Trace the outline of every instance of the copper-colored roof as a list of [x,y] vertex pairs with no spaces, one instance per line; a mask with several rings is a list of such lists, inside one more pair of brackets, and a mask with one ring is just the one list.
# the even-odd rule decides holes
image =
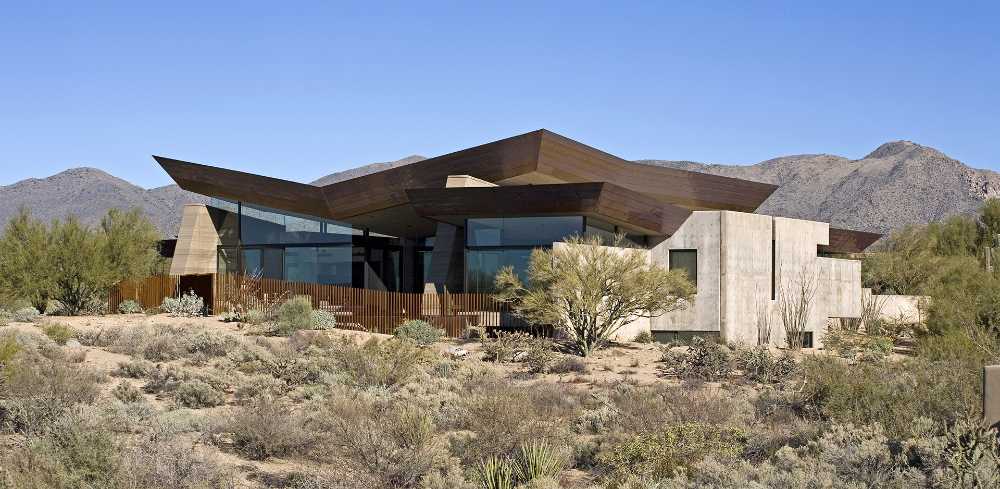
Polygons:
[[718,209],[752,212],[776,189],[774,185],[670,168],[635,164],[546,130],[539,130],[406,165],[320,187],[155,156],[156,160],[183,189],[206,195],[258,204],[274,208],[348,222],[362,222],[375,215],[383,216],[394,213],[394,208],[409,205],[408,189],[443,188],[448,175],[469,175],[503,186],[605,182],[632,193],[637,198],[660,208],[677,207],[690,210]]

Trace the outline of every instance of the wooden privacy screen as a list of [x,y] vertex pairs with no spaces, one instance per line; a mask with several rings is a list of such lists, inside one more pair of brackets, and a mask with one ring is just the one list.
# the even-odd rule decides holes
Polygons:
[[117,313],[120,304],[127,300],[133,300],[141,304],[144,309],[149,309],[159,307],[165,297],[175,297],[178,293],[177,289],[180,278],[164,275],[146,277],[143,281],[135,282],[123,282],[113,287],[108,295],[108,312]]
[[214,310],[220,313],[238,305],[247,309],[272,307],[294,296],[307,296],[312,299],[313,307],[335,314],[339,328],[359,330],[390,335],[404,321],[414,319],[424,320],[444,329],[447,336],[460,337],[467,327],[476,326],[486,328],[499,327],[510,315],[509,306],[497,301],[487,294],[419,293],[404,293],[308,283],[302,283],[263,278],[250,278],[240,275],[216,275]]
[[[404,293],[249,277],[234,274],[214,275],[214,295],[211,306],[216,315],[238,306],[246,309],[269,309],[292,297],[301,295],[311,297],[313,307],[336,315],[338,328],[390,334],[404,321],[412,319],[425,320],[443,329],[448,337],[460,337],[467,327],[475,326],[489,329],[516,324],[508,305],[495,300],[488,294],[454,293]],[[146,309],[160,306],[164,298],[177,296],[180,281],[177,277],[153,276],[140,283],[124,283],[113,288],[109,295],[109,312],[116,313],[121,302],[129,299],[136,300]]]

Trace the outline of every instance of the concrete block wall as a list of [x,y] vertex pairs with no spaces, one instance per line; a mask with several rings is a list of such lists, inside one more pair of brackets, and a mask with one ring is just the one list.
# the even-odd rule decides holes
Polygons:
[[777,312],[781,293],[794,294],[802,281],[812,282],[815,289],[806,330],[812,332],[814,346],[820,347],[830,317],[856,317],[860,315],[861,286],[860,261],[818,257],[818,246],[829,244],[829,224],[819,222],[729,211],[699,211],[694,213],[674,235],[651,250],[651,260],[667,267],[670,249],[698,249],[698,291],[693,308],[652,319],[650,325],[653,331],[718,331],[723,341],[756,344],[758,340],[757,315],[762,310],[771,317],[771,344],[785,345],[785,332]]

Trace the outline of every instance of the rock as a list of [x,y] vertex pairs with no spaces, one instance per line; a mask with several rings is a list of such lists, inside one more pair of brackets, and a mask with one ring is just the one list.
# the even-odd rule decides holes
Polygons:
[[465,357],[471,353],[467,350],[459,347],[452,346],[447,349],[447,354],[454,358],[461,358]]
[[68,348],[81,348],[82,346],[80,342],[74,339],[71,339],[66,342],[65,346]]

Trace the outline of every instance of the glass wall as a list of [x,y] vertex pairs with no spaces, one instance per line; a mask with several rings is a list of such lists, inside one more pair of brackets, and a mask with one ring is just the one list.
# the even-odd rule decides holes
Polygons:
[[[240,203],[212,199],[209,204],[209,212],[223,241],[218,252],[218,273],[260,274],[264,277],[296,282],[372,288],[399,292],[404,285],[402,274],[403,249],[401,241],[395,237],[365,232],[343,223]],[[413,247],[414,253],[425,251],[425,247],[418,243]]]
[[519,275],[522,281],[526,281],[526,274],[532,250],[536,248],[549,248],[555,242],[564,241],[567,237],[584,234],[584,218],[580,216],[560,216],[556,217],[533,217],[468,219],[466,225],[466,258],[465,291],[470,292],[488,293],[494,291],[494,279],[497,272],[502,268],[510,266]]

